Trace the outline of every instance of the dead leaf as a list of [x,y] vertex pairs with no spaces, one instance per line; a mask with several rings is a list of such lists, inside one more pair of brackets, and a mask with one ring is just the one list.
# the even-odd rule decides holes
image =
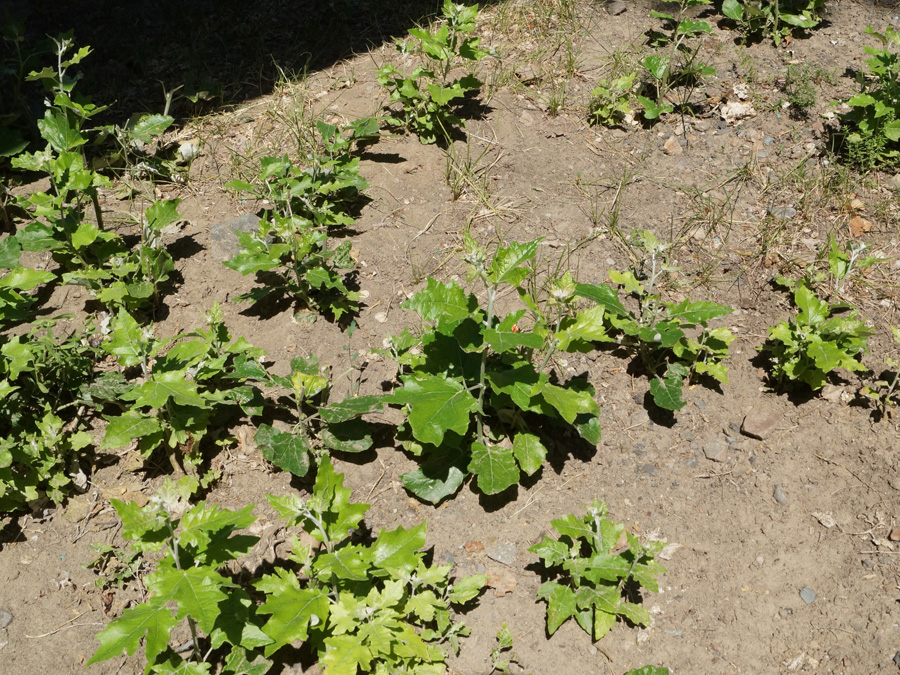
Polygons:
[[655,556],[660,559],[666,560],[670,560],[675,552],[683,546],[677,543],[669,543]]
[[496,597],[502,597],[513,592],[517,584],[516,578],[513,571],[495,568],[489,570],[487,586],[495,590]]
[[464,545],[464,550],[470,553],[480,552],[484,550],[484,546],[482,542],[478,541],[471,541]]
[[852,236],[858,237],[865,233],[868,233],[872,228],[872,222],[858,215],[854,215],[850,220],[849,225]]

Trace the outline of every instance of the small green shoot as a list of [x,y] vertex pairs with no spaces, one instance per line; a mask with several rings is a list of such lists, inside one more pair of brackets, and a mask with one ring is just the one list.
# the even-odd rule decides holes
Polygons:
[[780,388],[787,382],[804,382],[814,391],[820,390],[826,383],[828,374],[838,368],[843,368],[852,372],[866,370],[858,358],[867,351],[867,339],[874,331],[862,321],[856,318],[856,310],[848,314],[835,316],[835,312],[849,308],[846,304],[831,304],[822,300],[802,281],[798,283],[784,278],[777,278],[780,284],[793,289],[793,301],[800,311],[796,318],[769,328],[769,339],[759,350],[770,358],[772,375]]
[[570,515],[550,522],[559,535],[557,539],[545,536],[542,541],[530,547],[529,551],[538,555],[555,580],[546,581],[540,588],[537,597],[547,602],[547,630],[551,637],[564,622],[573,617],[595,642],[609,633],[619,616],[636,625],[647,626],[651,623],[649,611],[641,605],[624,600],[626,583],[632,582],[652,592],[659,592],[657,575],[666,571],[654,558],[666,545],[662,542],[644,542],[608,518],[606,503],[595,500],[583,518]]

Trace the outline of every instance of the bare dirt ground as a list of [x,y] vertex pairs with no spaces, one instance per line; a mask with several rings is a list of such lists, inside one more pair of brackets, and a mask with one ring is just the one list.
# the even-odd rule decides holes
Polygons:
[[[900,518],[897,421],[875,421],[872,410],[860,404],[856,378],[836,379],[820,397],[798,397],[771,392],[756,355],[769,327],[793,314],[787,295],[770,285],[775,272],[792,273],[816,259],[832,232],[841,243],[853,235],[847,223],[857,211],[873,224],[860,238],[887,260],[850,289],[851,299],[878,331],[864,362],[878,372],[891,350],[888,326],[896,322],[900,233],[895,176],[850,173],[826,154],[822,113],[856,88],[848,73],[862,68],[865,27],[894,21],[892,8],[848,0],[832,3],[827,25],[779,50],[766,42],[741,47],[714,11],[703,54],[718,72],[700,85],[696,117],[670,116],[652,127],[591,128],[584,114],[590,91],[616,58],[633,59],[642,44],[652,3],[636,1],[614,16],[599,3],[579,3],[571,17],[545,16],[525,0],[485,8],[480,29],[504,59],[482,63],[488,113],[465,128],[478,174],[455,200],[446,180],[446,153],[413,137],[384,137],[367,151],[361,164],[371,197],[350,237],[358,254],[359,286],[369,293],[351,345],[366,352],[416,319],[398,306],[430,276],[463,279],[459,237],[468,220],[482,242],[544,239],[539,255],[542,270],[562,262],[582,281],[604,283],[609,270],[636,264],[617,234],[647,228],[674,244],[666,297],[714,300],[737,308],[724,322],[735,333],[728,386],[686,391],[689,406],[669,417],[648,405],[646,379],[629,373],[627,360],[601,350],[558,364],[568,374],[586,373],[598,392],[604,438],[592,454],[575,456],[560,442],[536,480],[490,499],[469,486],[436,508],[411,498],[398,479],[416,463],[393,446],[336,461],[356,499],[373,504],[367,516],[371,530],[426,521],[435,560],[456,562],[462,572],[512,576],[507,588],[486,593],[463,620],[473,629],[451,671],[465,675],[488,673],[496,631],[506,622],[523,672],[542,674],[620,673],[648,663],[668,666],[673,673],[894,673],[900,644],[900,546],[888,538]],[[214,300],[222,303],[231,332],[266,350],[276,370],[286,371],[289,358],[314,352],[341,373],[346,367],[346,332],[322,318],[311,325],[293,322],[291,310],[263,317],[230,300],[254,283],[225,267],[209,235],[214,224],[257,209],[221,188],[233,176],[252,171],[259,156],[294,151],[288,121],[302,114],[342,122],[375,114],[384,99],[374,69],[395,53],[388,45],[333,64],[233,110],[193,119],[185,132],[204,141],[187,185],[157,187],[165,197],[182,197],[183,229],[171,238],[181,279],[156,329],[165,336],[196,327]],[[139,596],[135,589],[107,593],[94,586],[91,543],[123,544],[109,499],[149,496],[162,477],[126,470],[125,459],[93,474],[90,490],[53,512],[4,518],[0,550],[0,607],[14,618],[0,633],[0,673],[77,674],[98,645],[93,635]],[[659,595],[644,594],[654,622],[644,630],[620,623],[597,645],[571,621],[548,639],[531,545],[549,530],[549,520],[582,510],[597,497],[608,502],[613,517],[637,533],[657,535],[680,545],[666,565]],[[211,459],[225,474],[206,498],[229,509],[255,503],[263,538],[253,555],[270,559],[282,553],[284,536],[263,496],[310,487],[267,465],[252,444],[241,442]],[[787,64],[812,64],[834,75],[817,83],[817,102],[803,119],[781,105]],[[757,114],[734,126],[722,120],[719,106],[743,83]],[[363,369],[361,393],[379,393],[394,375],[395,366],[372,354]],[[50,300],[61,310],[83,313],[86,293],[62,286]],[[91,667],[96,674],[142,672],[141,660],[122,658]],[[577,67],[566,74],[566,44],[550,26],[567,27]],[[765,421],[761,440],[740,432],[747,416]],[[131,207],[109,195],[104,207],[110,217]],[[283,673],[315,672],[313,665],[282,663]],[[564,85],[564,105],[549,114]]]

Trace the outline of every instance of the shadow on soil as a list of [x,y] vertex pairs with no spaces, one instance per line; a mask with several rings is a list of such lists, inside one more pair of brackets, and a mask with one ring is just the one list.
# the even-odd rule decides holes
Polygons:
[[[162,112],[166,91],[182,86],[169,113],[179,117],[197,114],[212,106],[229,105],[270,93],[278,80],[300,78],[306,73],[324,69],[355,54],[390,42],[393,36],[404,36],[410,27],[428,22],[440,13],[440,0],[262,0],[253,4],[235,0],[160,0],[156,2],[101,0],[89,3],[73,0],[11,0],[0,11],[0,27],[13,21],[24,22],[24,39],[20,46],[23,54],[31,54],[47,37],[73,30],[77,46],[91,45],[93,52],[82,64],[84,77],[77,90],[98,104],[115,103],[109,116],[124,119],[135,112]],[[55,63],[50,54],[36,54],[24,72]],[[15,53],[9,44],[0,42],[0,62],[16,61]],[[43,110],[42,93],[35,87],[35,112]]]

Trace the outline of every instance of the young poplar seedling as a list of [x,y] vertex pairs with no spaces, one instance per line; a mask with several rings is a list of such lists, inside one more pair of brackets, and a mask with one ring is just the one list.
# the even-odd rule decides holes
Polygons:
[[299,167],[287,157],[266,157],[261,160],[262,169],[254,185],[237,179],[225,186],[273,203],[274,208],[265,212],[256,232],[236,232],[241,250],[224,265],[245,275],[267,273],[259,278],[263,285],[237,297],[237,301],[256,303],[266,298],[284,296],[295,299],[303,307],[330,312],[337,321],[346,313],[355,313],[364,294],[348,289],[344,271],[355,269],[350,242],[346,241],[333,248],[328,248],[328,233],[330,229],[348,226],[354,222],[352,211],[368,184],[359,172],[359,159],[351,154],[352,145],[369,140],[377,134],[377,123],[366,117],[343,129],[318,121],[317,127],[324,150],[321,154],[309,153],[304,169]]
[[[893,410],[900,402],[900,362],[896,359],[888,357],[885,363],[894,371],[881,374],[881,378],[862,388],[861,393],[873,402],[881,419],[891,418]],[[896,344],[900,346],[900,329],[892,326],[891,330],[893,339]]]
[[[228,563],[249,552],[259,539],[255,536],[235,534],[236,530],[247,528],[254,522],[253,505],[248,505],[239,511],[232,511],[202,502],[190,506],[187,501],[198,486],[197,479],[188,476],[175,483],[166,480],[154,498],[145,507],[112,499],[112,504],[122,521],[122,537],[132,542],[132,552],[147,555],[162,553],[155,568],[144,580],[149,597],[137,606],[127,609],[96,636],[101,645],[85,665],[90,666],[125,654],[132,656],[142,647],[147,664],[145,672],[160,674],[209,675],[214,664],[220,667],[222,675],[264,675],[273,663],[260,654],[261,648],[273,642],[261,629],[264,620],[249,593],[232,580],[224,568]],[[181,648],[173,642],[172,632],[186,623],[191,637]]]
[[862,321],[856,318],[856,310],[846,314],[834,315],[839,311],[843,312],[850,307],[844,303],[832,305],[821,299],[802,281],[798,283],[781,277],[779,283],[793,289],[794,304],[800,310],[796,318],[769,328],[769,339],[760,347],[760,351],[769,357],[771,364],[771,373],[779,387],[788,382],[804,382],[816,392],[824,387],[829,374],[837,368],[843,368],[852,372],[867,370],[859,359],[867,350],[867,338],[875,332]]
[[619,298],[618,291],[608,285],[577,284],[576,292],[579,296],[592,300],[605,309],[609,335],[604,341],[612,341],[638,358],[642,369],[650,379],[649,390],[655,404],[663,409],[678,410],[684,407],[683,386],[702,375],[728,385],[726,361],[733,336],[727,328],[709,328],[709,321],[730,314],[734,309],[708,301],[693,302],[688,299],[677,302],[663,301],[655,289],[666,268],[663,257],[664,245],[651,233],[646,231],[640,234],[643,247],[649,254],[649,271],[643,285],[632,272],[609,271],[609,277],[637,301],[637,311],[629,310]]
[[296,420],[288,430],[279,430],[266,423],[258,425],[254,440],[263,457],[280,468],[302,477],[308,473],[312,460],[317,463],[328,450],[352,453],[364,452],[372,447],[371,427],[361,417],[382,408],[381,397],[376,395],[346,398],[329,404],[332,387],[329,370],[321,368],[316,356],[305,358],[299,357],[291,360],[291,376],[273,376],[258,361],[246,359],[236,368],[236,374],[249,380],[287,391],[287,395],[279,398],[275,404]]
[[822,13],[826,7],[825,0],[722,0],[722,14],[735,22],[746,37],[761,34],[769,36],[777,47],[784,40],[790,37],[795,29],[811,30],[822,22]]
[[207,316],[208,328],[162,340],[154,339],[151,329],[142,329],[129,314],[121,311],[113,321],[111,336],[101,347],[126,368],[139,367],[143,378],[127,382],[121,373],[111,372],[97,385],[95,396],[98,402],[116,403],[123,408],[122,414],[104,416],[108,422],[101,448],[113,449],[123,447],[135,440],[142,457],[149,458],[157,449],[165,452],[176,471],[180,471],[182,462],[194,467],[202,460],[201,441],[217,424],[226,424],[238,408],[246,415],[259,415],[263,408],[262,395],[256,387],[247,383],[238,366],[264,355],[263,350],[253,347],[242,338],[233,340],[224,324],[220,307],[215,303]]
[[405,74],[392,64],[387,64],[378,70],[378,82],[390,90],[390,104],[398,103],[403,107],[398,111],[391,111],[383,120],[388,126],[416,134],[423,144],[448,141],[453,129],[464,123],[454,111],[454,103],[468,94],[480,92],[482,82],[471,72],[451,80],[450,73],[461,63],[471,64],[488,56],[491,52],[480,48],[480,38],[470,36],[476,25],[478,5],[468,6],[456,4],[449,0],[444,0],[443,9],[444,22],[435,32],[414,28],[409,31],[415,42],[396,39],[397,50],[403,55],[413,54],[426,64],[418,66],[409,74]]
[[[478,298],[453,281],[441,283],[429,277],[425,286],[402,306],[416,312],[428,325],[419,338],[406,331],[392,340],[389,354],[401,364],[400,386],[382,400],[401,407],[407,419],[398,432],[405,448],[422,461],[420,469],[401,476],[405,487],[422,499],[436,503],[455,492],[469,474],[474,474],[479,489],[486,494],[496,494],[519,482],[521,474],[532,475],[541,468],[547,453],[546,443],[568,428],[594,446],[600,439],[599,411],[591,384],[576,378],[563,382],[552,379],[548,366],[557,351],[590,351],[590,341],[604,337],[603,307],[572,313],[568,304],[559,303],[556,317],[548,318],[526,292],[523,283],[532,272],[528,265],[535,257],[539,240],[499,247],[492,258],[467,233],[464,238],[470,280],[481,283],[486,302],[482,305]],[[502,289],[516,289],[526,304],[539,318],[532,330],[518,327],[527,310],[520,309],[501,316],[497,310],[497,298]],[[572,299],[576,287],[568,276],[557,285],[560,298]]]
[[625,585],[631,581],[652,592],[658,592],[657,575],[666,571],[654,558],[665,546],[664,542],[643,542],[607,517],[607,505],[596,499],[581,519],[571,514],[550,523],[560,536],[556,539],[545,536],[542,541],[530,547],[529,551],[538,555],[553,578],[540,587],[537,598],[547,602],[547,631],[552,636],[560,626],[572,617],[596,641],[606,636],[619,616],[636,625],[646,626],[650,625],[650,613],[644,606],[624,600]]
[[312,496],[305,501],[294,495],[283,497],[268,496],[270,503],[290,527],[301,526],[315,542],[307,546],[294,539],[291,559],[299,568],[299,574],[280,567],[253,583],[267,598],[257,611],[269,617],[261,630],[272,639],[263,649],[266,657],[296,640],[308,641],[316,651],[326,675],[354,675],[359,672],[441,675],[446,672],[446,645],[458,653],[460,638],[468,634],[468,628],[452,619],[451,606],[461,607],[477,598],[488,578],[483,574],[450,581],[452,565],[428,566],[425,561],[426,522],[408,529],[381,530],[370,544],[355,543],[351,536],[369,506],[350,502],[350,490],[343,487],[343,474],[336,474],[327,455],[320,464]]

